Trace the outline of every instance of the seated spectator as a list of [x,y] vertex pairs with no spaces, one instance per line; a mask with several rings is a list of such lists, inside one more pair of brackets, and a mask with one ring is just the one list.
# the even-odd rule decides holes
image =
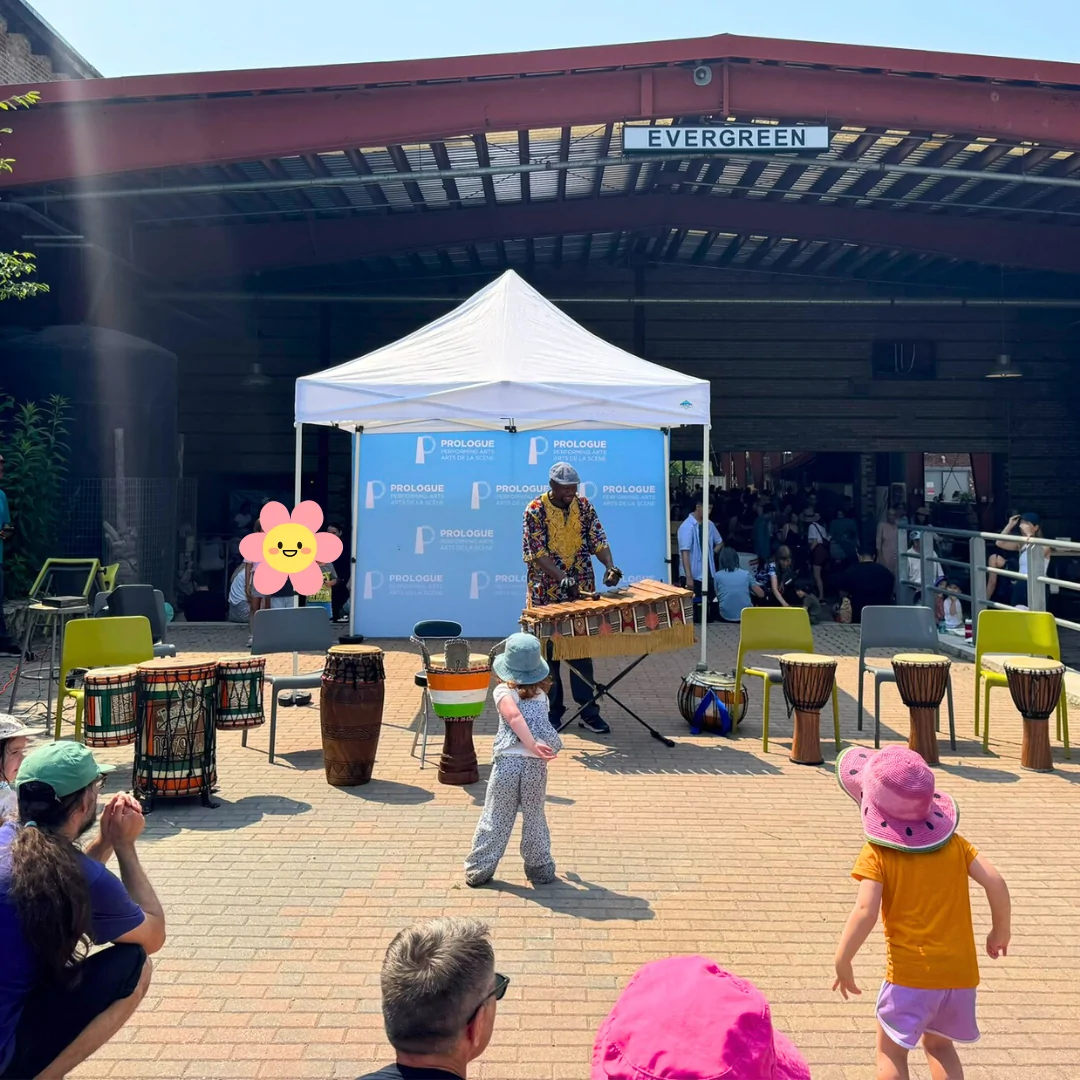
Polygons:
[[875,562],[872,554],[864,553],[859,556],[859,562],[849,567],[834,580],[842,598],[850,598],[853,622],[860,623],[862,608],[866,606],[888,605],[893,603],[895,588],[895,580],[891,571],[886,567]]
[[[0,1078],[62,1078],[102,1046],[130,1019],[147,991],[152,968],[146,954],[157,952],[166,941],[163,910],[136,854],[135,843],[145,824],[140,806],[129,794],[116,794],[105,807],[98,837],[81,851],[75,842],[94,826],[100,789],[111,766],[99,764],[85,745],[58,740],[28,753],[16,777],[18,820],[0,825]],[[115,852],[120,871],[119,880],[105,866]],[[90,945],[112,945],[88,956]]]
[[946,581],[944,586],[947,591],[946,595],[942,597],[942,619],[947,629],[956,629],[964,626],[965,620],[962,604],[959,598],[960,588],[958,584],[952,581]]
[[653,961],[638,969],[599,1029],[592,1052],[590,1080],[767,1080],[811,1080],[808,1064],[793,1044],[773,1027],[769,1005],[757,986],[728,972],[704,956],[679,956]]
[[742,609],[753,606],[751,595],[764,599],[764,590],[755,581],[750,572],[741,567],[738,553],[730,547],[723,547],[719,557],[719,568],[714,582],[719,603],[720,620],[727,622],[740,622]]
[[396,1063],[364,1076],[359,1080],[465,1080],[468,1063],[479,1057],[489,1045],[494,1025],[498,1002],[504,995],[510,980],[494,971],[494,955],[487,926],[474,920],[442,918],[416,924],[398,933],[388,948],[381,970],[382,1009],[387,1037],[396,1052]]
[[790,549],[783,545],[777,549],[775,561],[769,564],[767,568],[769,583],[770,603],[779,606],[799,606],[800,602],[794,587],[796,576]]
[[17,803],[14,786],[18,770],[26,754],[28,738],[39,733],[34,729],[25,725],[13,715],[0,712],[0,823],[17,812]]

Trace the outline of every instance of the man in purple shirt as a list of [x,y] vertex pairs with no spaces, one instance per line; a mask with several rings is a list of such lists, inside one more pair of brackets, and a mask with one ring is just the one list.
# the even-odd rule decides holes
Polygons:
[[[84,744],[53,741],[26,756],[15,780],[18,819],[0,826],[0,1079],[34,1077],[44,1080],[63,1077],[111,1038],[133,1014],[149,986],[151,967],[147,954],[158,952],[166,939],[162,908],[138,860],[134,843],[146,825],[139,804],[128,794],[115,795],[104,808],[98,837],[82,851],[75,842],[92,828],[97,818],[98,794],[113,766],[99,764]],[[120,879],[105,867],[115,852]],[[112,945],[88,957],[90,945]]]

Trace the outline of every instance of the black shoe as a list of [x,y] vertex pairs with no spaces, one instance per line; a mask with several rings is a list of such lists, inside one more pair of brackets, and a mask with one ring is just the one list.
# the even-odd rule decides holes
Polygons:
[[294,693],[293,691],[285,691],[280,694],[278,698],[278,704],[282,707],[293,707],[296,703]]
[[609,726],[599,715],[588,719],[584,718],[578,719],[579,726],[588,730],[596,734],[608,734],[611,730]]
[[296,706],[305,706],[310,705],[312,698],[310,691],[300,690],[294,693],[293,701]]

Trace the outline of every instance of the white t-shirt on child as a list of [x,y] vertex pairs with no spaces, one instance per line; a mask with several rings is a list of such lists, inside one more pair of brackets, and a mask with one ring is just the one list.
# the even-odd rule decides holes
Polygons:
[[957,628],[964,625],[964,620],[963,609],[959,599],[955,597],[946,596],[944,600],[944,621],[947,628]]
[[[519,756],[539,758],[538,754],[530,752],[518,738],[500,713],[499,718],[500,726],[493,745],[493,756]],[[517,690],[504,683],[499,683],[493,690],[492,695],[497,709],[502,699],[509,697],[519,709],[522,703]],[[547,696],[541,693],[530,699],[526,704],[543,714],[544,720],[537,725],[549,729],[546,719],[549,706]],[[547,731],[541,731],[539,737],[530,724],[530,729],[539,740],[548,742],[556,751],[561,745],[557,733],[551,730],[551,737],[545,738]]]

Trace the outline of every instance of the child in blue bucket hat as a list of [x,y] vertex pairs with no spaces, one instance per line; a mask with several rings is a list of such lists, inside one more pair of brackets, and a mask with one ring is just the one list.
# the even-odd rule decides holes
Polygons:
[[466,884],[475,888],[491,880],[504,854],[519,810],[523,819],[521,849],[527,878],[535,885],[550,883],[556,878],[545,808],[548,763],[562,747],[561,738],[550,722],[547,692],[551,682],[548,664],[543,657],[539,640],[530,634],[516,633],[506,639],[503,653],[494,659],[493,670],[500,682],[492,694],[499,714],[499,727],[493,745],[493,763],[484,806],[465,865]]

